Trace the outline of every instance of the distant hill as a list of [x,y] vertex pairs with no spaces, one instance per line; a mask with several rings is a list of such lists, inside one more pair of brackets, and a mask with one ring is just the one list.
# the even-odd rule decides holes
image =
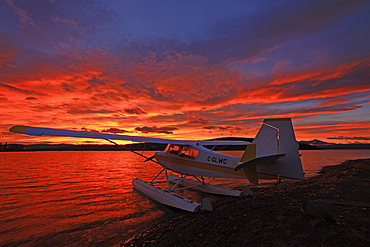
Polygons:
[[[167,144],[159,144],[147,143],[120,145],[113,145],[109,144],[105,145],[96,145],[86,144],[82,145],[60,144],[36,144],[32,145],[10,144],[0,144],[0,151],[120,151],[131,150],[140,151],[144,150],[149,151],[153,151],[164,150]],[[315,139],[311,141],[299,141],[299,150],[325,149],[370,149],[370,144],[341,144],[329,143],[319,140]],[[246,145],[234,145],[234,146],[223,145],[221,146],[217,146],[214,150],[244,150],[246,147]],[[233,137],[224,137],[220,138],[210,139],[213,140],[221,140],[240,141],[253,142],[253,138]],[[211,145],[207,147],[212,148]]]
[[315,145],[306,144],[308,143],[299,142],[299,150],[316,150],[321,149],[323,149],[319,147]]
[[307,145],[314,146],[315,146],[322,149],[370,149],[370,144],[355,143],[353,144],[342,144],[330,143],[315,139],[314,140],[308,141],[301,141],[300,143]]

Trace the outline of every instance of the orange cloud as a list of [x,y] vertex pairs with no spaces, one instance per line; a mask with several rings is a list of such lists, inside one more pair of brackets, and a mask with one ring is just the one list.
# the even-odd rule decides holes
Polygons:
[[[0,84],[3,89],[0,114],[5,118],[1,125],[5,133],[12,124],[20,124],[64,128],[79,128],[95,129],[99,131],[124,129],[136,135],[140,134],[178,139],[206,139],[223,135],[234,135],[254,137],[262,119],[270,117],[294,117],[298,119],[327,114],[338,113],[357,109],[361,106],[352,102],[349,93],[369,91],[370,86],[362,81],[354,83],[339,83],[343,88],[325,81],[318,83],[305,81],[272,85],[265,80],[250,81],[239,73],[223,65],[211,63],[205,56],[171,52],[162,57],[158,54],[138,55],[124,61],[107,50],[95,49],[89,52],[77,52],[63,54],[61,62],[56,58],[44,59],[37,59],[23,68],[26,73],[8,73],[9,82]],[[367,68],[365,63],[354,63],[338,68],[342,79],[351,80],[352,74]],[[41,138],[7,135],[3,140],[38,142]],[[301,102],[317,99],[315,104],[294,107],[294,102]],[[302,129],[299,137],[311,139],[315,134]],[[44,141],[67,142],[75,142],[80,140],[48,138]],[[325,76],[311,78],[334,78],[334,72]],[[347,132],[331,136],[352,136]],[[278,103],[286,103],[285,109]],[[316,135],[321,136],[321,132],[316,130]]]
[[[275,75],[273,79],[270,83],[270,85],[281,85],[289,83],[294,83],[292,82],[299,83],[305,81],[310,81],[318,83],[332,79],[339,79],[350,73],[351,73],[359,69],[370,68],[370,59],[366,58],[361,60],[355,61],[340,65],[330,69],[324,68],[320,68],[315,71],[302,72],[302,71],[294,73],[287,73],[287,68],[284,69],[286,73]],[[282,61],[284,62],[279,62],[276,66],[280,67],[284,67],[288,66],[286,62]]]

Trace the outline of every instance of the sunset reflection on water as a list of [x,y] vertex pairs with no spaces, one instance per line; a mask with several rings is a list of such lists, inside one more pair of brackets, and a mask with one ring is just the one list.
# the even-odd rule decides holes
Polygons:
[[0,239],[2,244],[8,244],[17,245],[23,243],[34,245],[54,245],[60,243],[78,245],[113,240],[129,234],[140,225],[163,215],[162,211],[158,209],[151,203],[146,201],[144,197],[137,193],[132,193],[131,180],[137,176],[148,178],[161,168],[154,165],[147,166],[144,171],[141,165],[142,159],[128,152],[22,152],[20,153],[1,153],[1,184]]
[[[54,246],[63,244],[76,246],[97,245],[113,245],[128,238],[148,226],[161,217],[169,214],[173,211],[150,200],[132,189],[132,179],[139,177],[147,181],[151,180],[156,173],[162,168],[153,163],[142,163],[143,159],[129,152],[109,151],[62,151],[51,151],[49,152],[34,152],[0,153],[0,244],[18,246],[23,244],[35,246],[45,245]],[[347,159],[366,158],[370,157],[369,150],[301,150],[302,160],[307,177],[315,176],[322,166],[338,164]],[[209,182],[231,187],[238,187],[248,185],[247,180],[218,179]],[[186,196],[198,199],[204,196],[196,192],[184,192]],[[146,156],[151,156],[154,152],[146,152]],[[207,195],[211,200],[217,198]]]

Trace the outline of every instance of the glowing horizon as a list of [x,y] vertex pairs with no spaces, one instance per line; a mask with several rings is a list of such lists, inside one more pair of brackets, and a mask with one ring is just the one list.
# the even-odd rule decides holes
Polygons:
[[339,1],[329,0],[318,2],[265,1],[270,4],[256,2],[202,1],[187,4],[168,1],[151,2],[113,1],[108,2],[91,0],[89,5],[77,2],[67,4],[51,1],[39,1],[31,6],[23,1],[5,1],[0,4],[0,12],[4,22],[0,35],[0,123],[1,143],[90,143],[85,140],[54,137],[32,137],[11,133],[7,130],[13,125],[22,125],[117,133],[174,139],[202,140],[220,137],[254,137],[264,118],[292,117],[297,141],[318,139],[326,142],[345,143],[370,143],[370,74],[370,38],[368,34],[370,4],[366,1]]

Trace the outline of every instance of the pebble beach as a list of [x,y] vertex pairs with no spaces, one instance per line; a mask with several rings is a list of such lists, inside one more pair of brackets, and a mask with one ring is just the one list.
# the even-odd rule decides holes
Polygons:
[[252,187],[253,196],[240,198],[221,197],[213,203],[214,210],[210,212],[191,213],[180,211],[166,217],[148,229],[142,231],[132,238],[115,246],[273,246],[370,246],[370,159],[347,161],[339,165],[324,167],[320,175],[299,182],[278,184],[270,187]]

